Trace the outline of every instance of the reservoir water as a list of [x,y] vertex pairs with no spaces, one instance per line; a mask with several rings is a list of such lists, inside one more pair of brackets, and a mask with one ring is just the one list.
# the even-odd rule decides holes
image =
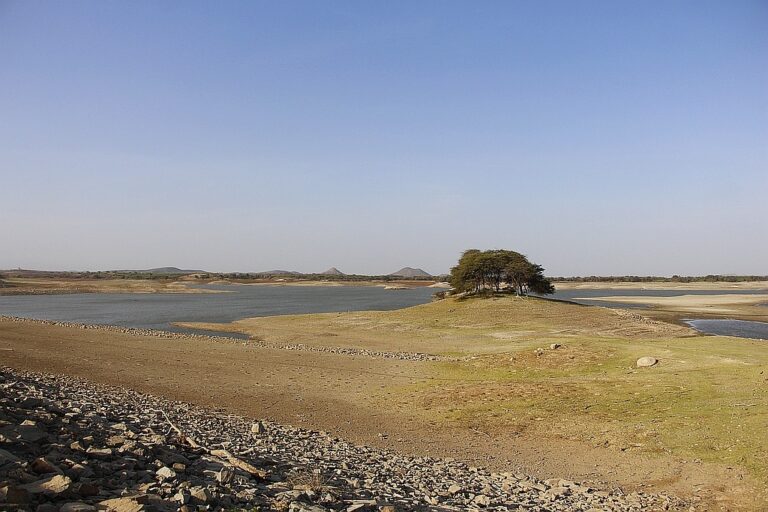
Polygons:
[[[382,287],[366,286],[266,286],[240,285],[207,285],[206,288],[225,293],[177,294],[102,294],[98,293],[82,294],[0,296],[0,315],[82,323],[165,330],[176,332],[202,332],[173,326],[173,322],[201,322],[224,323],[249,317],[295,314],[373,310],[393,310],[430,302],[437,289],[425,287],[402,290],[386,290]],[[559,291],[549,297],[591,305],[628,308],[645,308],[643,304],[626,304],[595,300],[594,298],[609,296],[670,296],[696,294],[767,294],[768,290],[656,290],[634,289],[579,289]],[[720,319],[690,319],[689,325],[705,333],[761,339],[768,339],[768,323]],[[234,336],[230,333],[205,332],[214,335]]]
[[768,340],[768,323],[762,322],[727,319],[698,319],[684,321],[693,328],[705,333],[729,336],[736,336],[755,339]]
[[[393,310],[430,302],[437,289],[424,287],[401,290],[389,290],[373,286],[264,286],[242,285],[213,285],[204,287],[226,293],[174,294],[103,294],[99,293],[81,294],[0,296],[0,315],[69,322],[164,330],[176,332],[201,332],[173,326],[172,322],[210,322],[223,323],[249,317],[295,314],[372,310]],[[219,333],[228,336],[232,333]]]

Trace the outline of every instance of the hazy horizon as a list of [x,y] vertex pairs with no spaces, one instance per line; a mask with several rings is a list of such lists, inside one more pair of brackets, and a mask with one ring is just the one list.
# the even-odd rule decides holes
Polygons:
[[0,2],[0,269],[83,270],[141,269],[167,266],[225,272],[250,272],[280,269],[319,273],[332,266],[348,274],[386,274],[408,265],[437,275],[448,271],[464,249],[512,248],[544,266],[549,276],[768,274],[768,4],[760,1],[615,3],[527,2],[332,2],[112,3]]

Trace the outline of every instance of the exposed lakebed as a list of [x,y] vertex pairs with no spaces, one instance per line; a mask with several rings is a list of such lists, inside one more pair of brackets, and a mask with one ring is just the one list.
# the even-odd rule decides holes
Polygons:
[[[634,289],[626,288],[612,289],[602,288],[600,289],[575,289],[559,290],[549,297],[573,302],[586,305],[593,305],[614,308],[637,309],[647,309],[649,305],[640,301],[636,302],[626,302],[598,300],[607,297],[676,297],[684,295],[761,295],[768,294],[768,289],[717,289],[713,290],[687,289],[663,290],[638,288]],[[768,323],[763,322],[728,319],[686,319],[685,323],[698,331],[709,334],[768,340]]]

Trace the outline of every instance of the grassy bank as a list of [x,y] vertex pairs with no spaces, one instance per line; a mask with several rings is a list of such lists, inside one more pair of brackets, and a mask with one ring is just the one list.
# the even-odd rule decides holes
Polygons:
[[[435,365],[431,379],[418,385],[393,386],[380,402],[389,410],[415,411],[429,421],[461,426],[495,438],[518,437],[545,444],[554,439],[584,442],[590,446],[654,456],[673,455],[695,464],[712,462],[722,467],[743,468],[760,482],[768,482],[768,386],[768,343],[743,339],[698,335],[691,329],[649,319],[632,312],[584,306],[539,299],[503,296],[489,299],[447,300],[397,311],[302,315],[247,319],[229,324],[184,324],[194,327],[237,330],[267,341],[332,346],[350,346],[459,356],[459,361]],[[642,356],[656,356],[660,363],[651,368],[635,369],[635,361]]]

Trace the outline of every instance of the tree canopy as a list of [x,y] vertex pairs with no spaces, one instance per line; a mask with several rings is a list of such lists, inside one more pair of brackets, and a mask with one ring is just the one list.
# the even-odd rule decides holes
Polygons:
[[503,250],[492,250],[482,251],[475,249],[470,249],[463,252],[458,264],[451,269],[450,281],[452,286],[459,292],[479,292],[483,290],[501,291],[503,287],[510,289],[519,295],[525,295],[530,292],[540,294],[550,294],[554,292],[554,286],[543,274],[544,269],[540,265],[530,262],[527,257],[515,251]]

